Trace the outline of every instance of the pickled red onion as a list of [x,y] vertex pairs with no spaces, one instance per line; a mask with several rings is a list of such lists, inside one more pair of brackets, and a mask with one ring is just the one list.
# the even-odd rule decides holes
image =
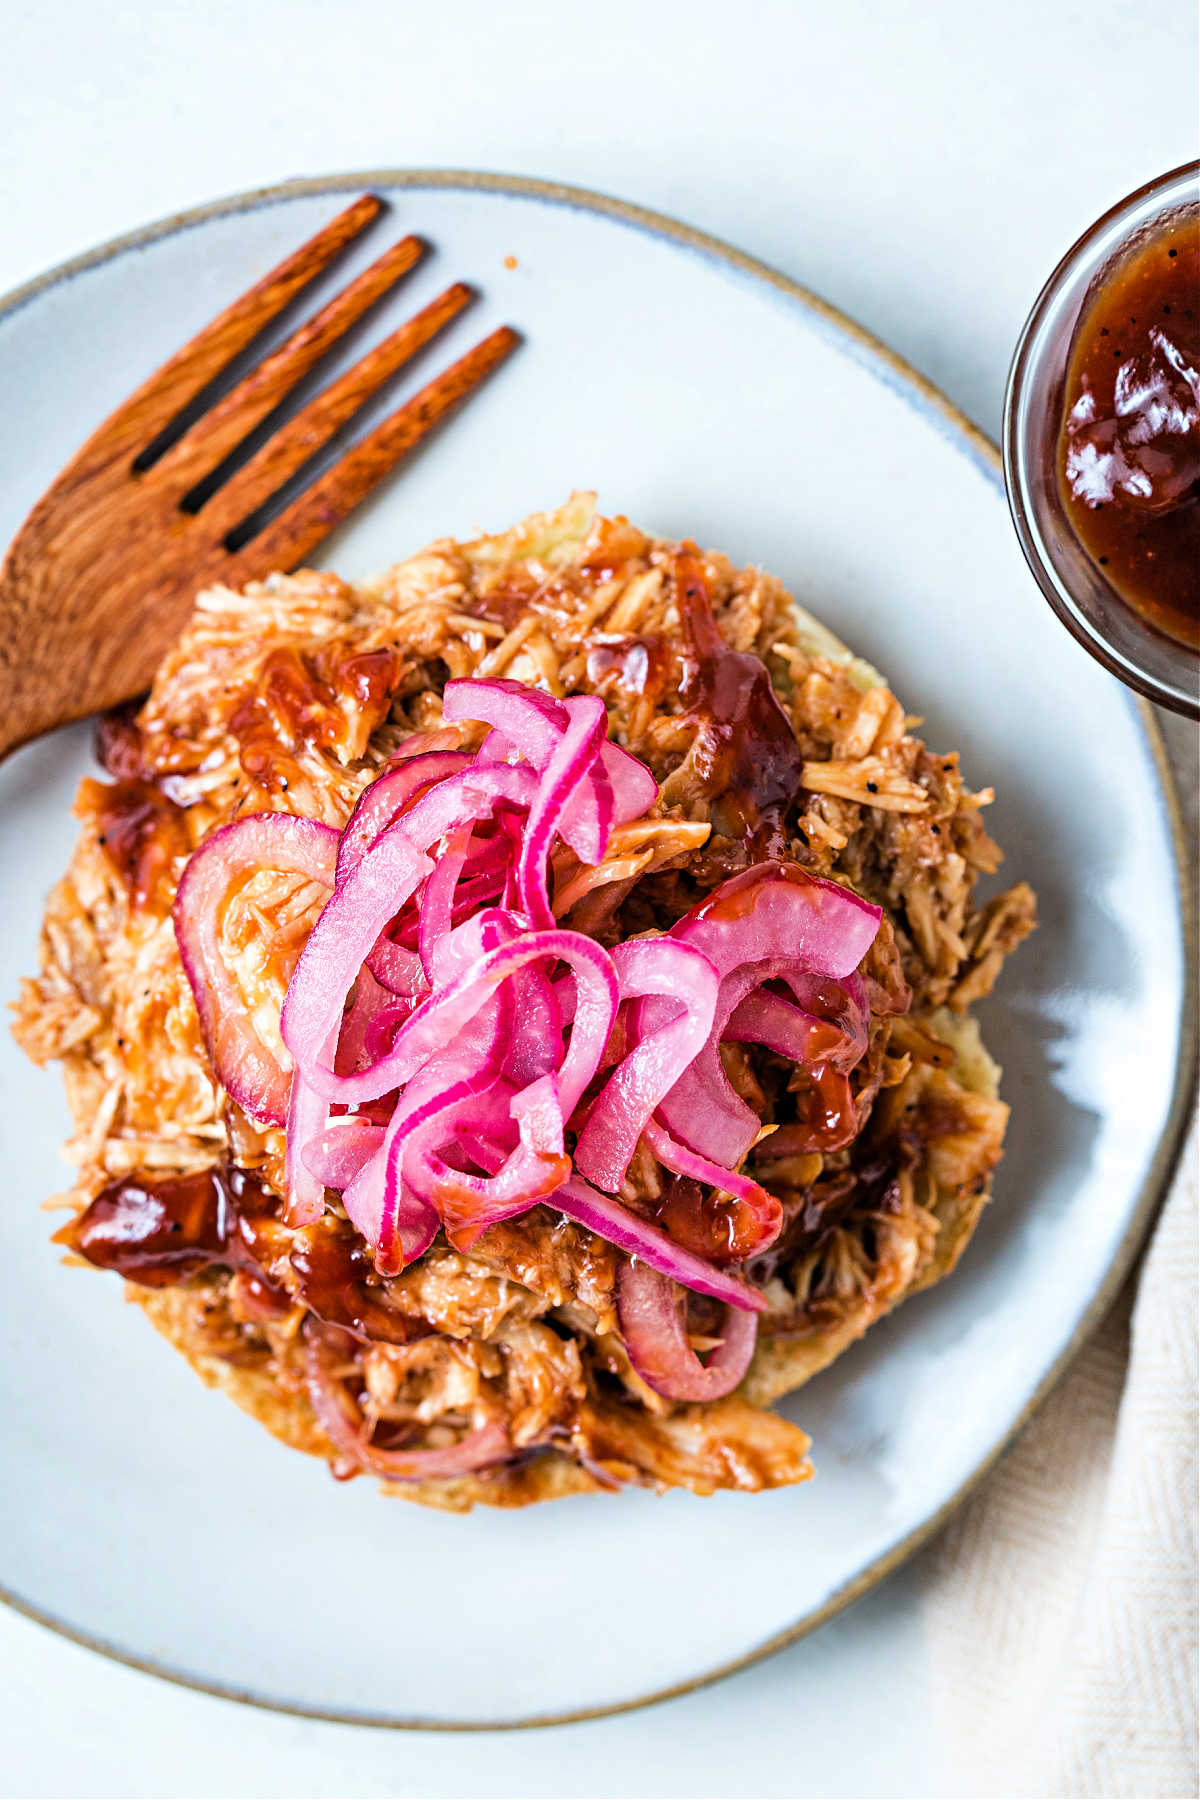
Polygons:
[[418,1480],[451,1478],[503,1462],[513,1453],[507,1429],[497,1420],[480,1420],[455,1445],[419,1450],[386,1450],[377,1448],[369,1439],[360,1414],[356,1422],[350,1413],[358,1411],[330,1369],[330,1359],[316,1330],[306,1330],[306,1384],[313,1411],[332,1444],[360,1468],[388,1480]]
[[577,1177],[560,1188],[548,1205],[654,1269],[691,1290],[725,1301],[734,1308],[751,1312],[763,1311],[767,1304],[761,1293],[736,1276],[718,1268],[673,1241],[666,1233],[608,1194],[604,1194]]
[[[176,925],[220,1078],[260,1118],[288,1119],[288,1221],[317,1218],[333,1186],[386,1276],[424,1253],[443,1224],[464,1247],[489,1225],[543,1202],[634,1258],[621,1286],[643,1360],[677,1398],[714,1397],[737,1383],[753,1349],[753,1330],[735,1322],[764,1308],[762,1295],[737,1275],[710,1265],[618,1198],[639,1140],[665,1167],[731,1195],[757,1218],[760,1249],[779,1233],[780,1203],[738,1169],[761,1125],[727,1080],[720,1043],[752,1041],[841,1080],[866,1050],[867,991],[855,973],[879,926],[879,909],[791,864],[760,864],[727,882],[663,936],[629,940],[612,950],[554,922],[546,875],[556,839],[591,863],[603,857],[613,825],[640,817],[657,801],[657,783],[643,764],[607,740],[604,704],[590,695],[560,700],[510,681],[450,681],[443,716],[491,727],[476,755],[453,748],[450,734],[423,735],[418,754],[401,753],[363,794],[343,833],[283,814],[237,822],[194,856],[180,888]],[[223,1030],[220,1015],[237,997],[218,945],[222,895],[258,866],[316,874],[332,891],[292,975],[280,1022],[295,1078],[247,1024]],[[676,1288],[705,1293],[734,1309],[721,1349],[703,1366],[686,1343]],[[367,1109],[345,1120],[329,1116],[337,1105]]]
[[472,764],[472,759],[466,752],[440,751],[421,754],[392,767],[363,791],[343,831],[337,862],[337,881],[342,882],[351,873],[372,843],[378,839],[409,801],[449,774],[459,772]]
[[618,1291],[618,1311],[622,1336],[633,1368],[655,1392],[679,1402],[710,1401],[729,1395],[744,1377],[753,1356],[757,1333],[756,1315],[727,1307],[720,1342],[703,1364],[689,1343],[684,1316],[687,1295],[677,1284],[651,1268],[635,1262],[621,1270]]
[[201,1027],[217,1079],[247,1114],[263,1123],[285,1124],[292,1074],[259,1035],[222,952],[220,939],[225,910],[237,885],[264,871],[297,874],[328,887],[333,885],[339,839],[336,830],[320,822],[283,813],[248,815],[214,832],[191,856],[180,879],[173,910],[174,925],[183,966],[194,996]]
[[666,938],[632,940],[617,947],[613,955],[624,1001],[651,995],[669,996],[655,1016],[654,1027],[644,1030],[628,1053],[619,1063],[589,1113],[576,1145],[575,1162],[581,1173],[602,1188],[615,1192],[624,1180],[637,1143],[657,1107],[675,1085],[711,1035],[719,985],[718,971],[707,957],[691,947]]

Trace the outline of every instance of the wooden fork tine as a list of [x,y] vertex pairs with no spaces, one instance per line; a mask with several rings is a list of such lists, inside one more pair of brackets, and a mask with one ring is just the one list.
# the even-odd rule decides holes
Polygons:
[[79,473],[84,474],[94,448],[96,460],[107,464],[123,444],[131,455],[146,447],[260,331],[382,211],[382,202],[373,195],[363,195],[209,323],[162,366],[102,425],[79,458]]
[[249,579],[276,569],[290,570],[347,517],[381,479],[422,442],[440,420],[478,388],[521,342],[518,334],[507,326],[498,328],[377,427],[309,487],[234,556],[235,579]]
[[320,392],[302,411],[283,425],[207,502],[199,514],[210,540],[222,538],[274,495],[295,472],[341,428],[374,392],[456,316],[474,296],[466,284],[455,283]]
[[216,468],[345,334],[424,254],[425,243],[413,235],[397,242],[246,375],[210,411],[202,415],[153,466],[156,481],[168,479],[191,484]]

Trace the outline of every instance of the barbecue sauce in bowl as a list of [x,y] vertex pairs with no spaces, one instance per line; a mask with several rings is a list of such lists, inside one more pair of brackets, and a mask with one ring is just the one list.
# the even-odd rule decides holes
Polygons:
[[1124,603],[1173,641],[1200,650],[1200,220],[1192,213],[1145,238],[1106,276],[1082,314],[1072,344],[1057,452],[1057,476],[1063,503],[1077,539]]

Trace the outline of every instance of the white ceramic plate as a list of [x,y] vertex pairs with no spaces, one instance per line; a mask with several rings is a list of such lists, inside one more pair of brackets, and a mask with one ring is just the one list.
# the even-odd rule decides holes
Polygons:
[[[610,510],[764,564],[889,676],[936,746],[960,747],[968,780],[997,786],[992,825],[1018,874],[1039,889],[1042,925],[982,1012],[1014,1116],[994,1202],[957,1276],[879,1327],[787,1407],[813,1433],[818,1479],[800,1489],[755,1497],[588,1497],[520,1513],[447,1517],[385,1499],[368,1480],[342,1487],[201,1386],[109,1279],[62,1269],[39,1203],[65,1181],[57,1146],[68,1124],[57,1073],[36,1073],[3,1038],[0,1154],[6,1174],[5,1249],[0,1277],[0,1586],[31,1615],[157,1673],[265,1704],[374,1723],[509,1724],[629,1705],[720,1673],[819,1623],[897,1564],[998,1451],[1116,1289],[1163,1181],[1191,1058],[1182,1023],[1186,957],[1172,820],[1149,716],[1062,631],[1020,561],[991,449],[909,371],[828,308],[729,249],[608,201],[501,179],[388,175],[302,183],[221,204],[100,250],[0,307],[0,535],[6,538],[79,440],[159,360],[366,185],[392,199],[393,216],[350,261],[357,268],[400,229],[426,234],[437,251],[372,326],[376,336],[454,277],[475,281],[485,296],[408,385],[503,318],[521,326],[528,342],[479,399],[329,546],[323,559],[353,576],[411,552],[434,536],[502,526],[587,484]],[[72,844],[71,793],[90,756],[82,728],[33,746],[0,769],[0,993],[34,965],[40,904]]]

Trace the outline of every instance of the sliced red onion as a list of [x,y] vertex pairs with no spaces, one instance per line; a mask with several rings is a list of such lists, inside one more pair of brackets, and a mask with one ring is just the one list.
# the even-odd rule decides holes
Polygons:
[[436,1171],[433,1197],[448,1225],[464,1248],[486,1224],[517,1215],[553,1193],[571,1173],[571,1162],[564,1149],[564,1125],[556,1078],[547,1075],[510,1099],[509,1113],[519,1130],[519,1140],[494,1173],[480,1175],[459,1171],[440,1161]]
[[519,1144],[511,1109],[514,1092],[512,1085],[501,1076],[484,1092],[433,1117],[412,1133],[405,1150],[404,1177],[421,1199],[440,1208],[451,1233],[470,1223],[473,1235],[486,1224],[517,1216],[536,1202],[511,1183],[507,1190],[482,1197],[462,1185],[473,1173],[462,1164],[474,1163],[489,1176],[498,1175]]
[[370,845],[378,839],[408,802],[435,783],[470,766],[474,758],[462,751],[442,750],[408,757],[392,766],[362,792],[344,830],[338,854],[336,877],[339,884],[352,872]]
[[646,938],[620,944],[613,953],[623,1000],[652,995],[665,996],[654,1027],[639,1037],[630,1053],[621,1061],[591,1109],[576,1146],[575,1164],[586,1178],[612,1193],[619,1190],[638,1142],[659,1103],[670,1092],[707,1041],[712,1030],[719,984],[716,968],[703,953],[668,938]]
[[433,1208],[415,1197],[396,1193],[389,1187],[386,1141],[362,1165],[342,1194],[342,1201],[350,1221],[374,1250],[377,1264],[383,1273],[398,1274],[406,1264],[417,1261],[432,1245],[441,1223]]
[[537,778],[526,768],[504,764],[483,764],[476,762],[457,774],[449,775],[417,797],[394,829],[402,832],[413,845],[424,851],[430,851],[447,833],[491,816],[498,805],[507,805],[526,810],[533,804],[538,790]]
[[[678,1140],[713,1162],[729,1168],[741,1162],[752,1148],[761,1124],[757,1114],[735,1091],[725,1072],[718,1049],[722,1041],[757,1042],[812,1070],[828,1063],[845,1073],[859,1062],[867,1047],[867,1017],[857,1004],[860,989],[854,976],[837,983],[846,1002],[837,1022],[824,1020],[762,989],[765,980],[783,980],[811,1006],[819,1004],[818,990],[831,984],[808,975],[784,958],[773,958],[729,974],[722,983],[711,1037],[658,1108],[659,1119]],[[650,1000],[638,1024],[643,1031],[654,1024],[661,1001]]]
[[381,968],[373,956],[386,926],[434,867],[424,851],[453,829],[487,813],[496,798],[520,799],[528,794],[533,780],[525,770],[496,767],[447,777],[415,802],[401,825],[390,827],[374,842],[333,893],[299,959],[282,1011],[281,1028],[285,1043],[305,1069],[306,1078],[331,1100],[374,1099],[398,1083],[351,1095],[340,1083],[367,1080],[366,1076],[339,1077],[323,1062],[320,1049],[339,1017],[363,962],[380,978]]
[[759,988],[753,991],[734,1008],[730,1015],[724,1034],[726,1041],[758,1043],[796,1063],[809,1063],[832,1060],[834,1052],[854,1043],[845,1032],[777,995]]
[[[529,963],[565,961],[574,971],[577,985],[576,1016],[567,1053],[558,1076],[565,1117],[570,1115],[596,1071],[615,1017],[619,996],[616,974],[607,950],[577,932],[557,930],[526,933],[519,941],[492,949],[439,993],[422,1002],[398,1031],[391,1053],[360,1074],[340,1078],[314,1055],[309,1062],[311,1017],[321,1018],[314,1006],[297,1025],[284,1009],[285,1042],[291,1031],[296,1041],[293,1053],[302,1058],[306,1079],[329,1099],[353,1106],[404,1085],[435,1054],[446,1048],[506,979]],[[386,836],[366,857],[353,881],[334,895],[317,930],[387,843]],[[292,994],[303,971],[303,956],[294,976]]]
[[[762,1124],[757,1114],[735,1092],[725,1073],[718,1050],[723,1026],[718,1010],[718,1021],[709,1039],[658,1106],[657,1115],[674,1137],[721,1166],[730,1167],[739,1163],[746,1157]],[[643,1028],[647,1030],[658,1016],[647,1008]],[[648,1003],[657,1008],[659,1002]]]
[[[329,1117],[329,1103],[307,1083],[297,1069],[293,1072],[287,1120],[285,1162],[286,1202],[283,1215],[284,1224],[298,1229],[315,1222],[324,1215],[325,1184],[311,1167],[306,1153],[308,1145],[324,1132]],[[335,1042],[331,1039],[325,1047],[331,1061],[335,1053]]]
[[[365,1054],[359,1063],[344,1072],[355,1073],[368,1069],[389,1053],[394,1044],[397,1032],[412,1014],[417,1001],[400,996],[394,996],[377,1011],[366,1029],[364,1046]],[[343,1071],[341,1063],[335,1063],[335,1069],[340,1075]]]
[[248,815],[214,832],[190,857],[179,884],[172,914],[181,957],[195,1000],[201,1027],[217,1079],[239,1106],[261,1123],[285,1124],[292,1073],[260,1038],[221,949],[221,933],[226,907],[236,886],[264,870],[298,875],[332,887],[338,844],[338,832],[320,822],[283,813]]
[[562,1063],[564,1022],[559,996],[559,989],[538,965],[529,965],[508,984],[513,1000],[512,1041],[504,1069],[521,1088],[556,1071]]
[[[503,896],[512,858],[512,845],[506,834],[498,832],[488,838],[473,837],[453,898],[450,925],[461,924],[481,906],[498,902]],[[388,932],[394,941],[415,948],[419,942],[419,919],[424,910],[423,897],[420,906],[414,901]]]
[[729,879],[671,928],[671,934],[704,951],[723,976],[769,958],[785,958],[809,972],[838,978],[853,975],[875,939],[883,911],[837,883],[813,876],[795,863],[768,862],[756,865]]
[[746,1256],[759,1254],[778,1238],[783,1222],[783,1210],[780,1201],[752,1179],[716,1165],[676,1142],[662,1126],[652,1119],[645,1129],[646,1140],[658,1161],[669,1170],[730,1195],[749,1208],[758,1225],[759,1237],[742,1253]]
[[450,1237],[458,1248],[468,1250],[487,1226],[522,1215],[540,1202],[550,1202],[571,1167],[569,1157],[551,1158],[537,1155],[524,1145],[518,1145],[494,1177],[484,1177],[457,1170],[440,1158],[431,1159],[436,1199]]
[[606,740],[601,749],[601,762],[612,789],[613,799],[613,819],[616,824],[631,823],[644,817],[658,800],[658,785],[651,771],[637,757]]
[[[504,896],[512,854],[512,846],[506,835],[498,833],[492,839],[473,843],[453,896],[450,925],[456,926],[465,922],[481,907],[495,903]],[[421,917],[424,913],[424,896],[423,892],[410,901],[387,930],[388,941],[410,950],[416,950],[419,945]]]
[[421,893],[419,909],[419,955],[426,980],[433,986],[436,976],[439,946],[452,930],[455,894],[470,852],[472,829],[468,824],[448,834],[442,851]]
[[[706,1095],[705,1126],[711,1109],[714,1129],[736,1129],[739,1136],[757,1128],[757,1117],[733,1088],[726,1075],[719,1054],[719,1044],[727,1038],[730,1018],[746,995],[755,992],[764,981],[785,975],[788,966],[783,959],[771,959],[761,964],[739,969],[725,976],[720,984],[710,1037],[679,1081],[687,1085],[671,1093],[664,1104],[664,1113],[678,1114],[696,1103],[702,1087]],[[633,1011],[634,1030],[640,1035],[659,1026],[667,1010],[664,1000],[648,995]],[[731,1152],[728,1161],[740,1160],[739,1152]],[[719,1153],[709,1151],[720,1160]]]
[[386,766],[387,770],[393,769],[416,756],[433,752],[461,750],[461,733],[454,727],[441,726],[431,729],[414,732],[402,741],[389,758]]
[[479,752],[481,759],[490,762],[499,762],[516,763],[522,760],[520,751],[516,747],[500,730],[492,728],[487,732]]
[[827,1053],[823,1050],[816,1060],[827,1061],[847,1071],[855,1066],[867,1051],[871,1011],[864,979],[859,973],[834,981],[797,971],[793,967],[784,977],[801,1010],[841,1036],[843,1041]]
[[318,1135],[310,1139],[303,1150],[303,1159],[310,1171],[323,1186],[344,1190],[383,1144],[385,1128],[358,1117],[345,1117],[333,1121]]
[[376,1247],[376,1264],[381,1274],[394,1275],[428,1248],[428,1242],[415,1250],[413,1246],[431,1226],[435,1235],[440,1220],[425,1197],[414,1192],[405,1179],[406,1153],[414,1135],[440,1118],[478,1100],[496,1082],[497,1070],[488,1064],[457,1066],[446,1059],[440,1068],[424,1070],[424,1076],[411,1082],[391,1117],[381,1155],[382,1167],[379,1228],[369,1239]]
[[[535,768],[540,769],[549,759],[568,722],[564,704],[538,689],[505,678],[471,679],[449,680],[443,691],[443,718],[452,723],[474,722],[487,724],[506,741],[500,748],[511,747]],[[490,743],[485,739],[484,750],[491,754]]]
[[703,1364],[689,1344],[685,1319],[686,1296],[677,1284],[645,1264],[632,1263],[621,1270],[618,1285],[618,1310],[622,1338],[634,1369],[655,1392],[676,1402],[713,1401],[731,1393],[743,1379],[752,1359],[757,1335],[756,1315],[727,1307],[722,1325],[722,1340]]
[[521,1141],[538,1155],[559,1156],[563,1154],[565,1128],[558,1080],[554,1074],[546,1074],[530,1084],[513,1098],[511,1112],[517,1124]]
[[[538,774],[544,773],[560,741],[571,725],[574,702],[561,702],[535,688],[505,679],[451,680],[443,693],[443,717],[453,721],[473,720],[491,725],[499,737],[486,739],[481,754],[487,757],[509,756],[515,749]],[[583,863],[599,861],[603,851],[595,854],[595,845],[606,843],[613,815],[613,787],[607,772],[609,759],[602,755],[587,786],[581,789],[559,825],[560,834]],[[625,797],[646,789],[615,758]],[[578,696],[577,700],[591,701],[594,697]]]
[[[583,863],[595,865],[603,859],[615,819],[615,798],[612,780],[608,772],[610,762],[620,767],[632,758],[607,742],[607,715],[603,702],[596,696],[575,696],[563,703],[569,719],[564,741],[595,741],[596,755],[590,766],[590,783],[594,805],[577,805],[577,821],[573,838],[562,832],[565,841],[573,842]],[[552,786],[549,764],[542,774],[543,786]],[[653,798],[657,798],[657,787],[655,783]]]
[[[452,1228],[473,1229],[516,1215],[554,1192],[572,1170],[563,1139],[565,1117],[592,1078],[614,1017],[618,993],[610,961],[601,948],[573,933],[550,932],[541,934],[527,933],[524,939],[487,954],[479,967],[506,957],[518,978],[535,957],[571,959],[581,994],[570,1046],[555,1074],[546,1073],[512,1096],[507,1112],[498,1116],[490,1135],[500,1159],[482,1175],[454,1168],[437,1155],[452,1122],[443,1118],[437,1139],[424,1132],[414,1140],[411,1177],[418,1192],[431,1199]],[[428,1079],[437,1062],[427,1065],[422,1080]],[[517,1127],[517,1141],[512,1140],[512,1125]],[[484,1121],[475,1119],[477,1134]]]
[[[651,772],[607,740],[607,714],[595,696],[559,700],[511,681],[448,683],[443,716],[491,727],[477,757],[428,736],[402,754],[359,800],[335,862],[336,886],[298,963],[282,1014],[283,1041],[296,1060],[288,1154],[291,1217],[318,1217],[327,1177],[387,1275],[425,1251],[443,1219],[462,1239],[544,1200],[670,1280],[752,1314],[765,1304],[755,1288],[693,1255],[615,1198],[641,1136],[666,1167],[730,1194],[756,1216],[763,1246],[778,1234],[782,1208],[759,1184],[735,1171],[758,1131],[758,1119],[731,1087],[720,1060],[721,1039],[757,1041],[831,1077],[854,1066],[866,1045],[866,993],[854,972],[878,929],[878,909],[793,865],[763,864],[728,882],[663,938],[629,941],[611,955],[590,937],[554,927],[547,889],[548,860],[556,836],[589,864],[603,857],[612,823],[641,816],[658,797]],[[708,1368],[674,1354],[672,1379],[713,1391],[752,1349],[753,1333],[739,1324]],[[564,1132],[602,1068],[613,1069],[581,1123],[573,1173]],[[330,1122],[332,1103],[369,1108],[369,1116]],[[844,1008],[816,987],[837,980],[846,992]],[[794,1001],[766,985],[783,981]]]
[[503,903],[506,908],[514,912],[519,911],[520,899],[517,871],[523,839],[523,822],[512,812],[501,814],[498,820],[498,831],[509,839],[510,855],[505,886]]
[[366,1434],[362,1417],[339,1381],[331,1374],[327,1355],[316,1332],[308,1334],[306,1348],[306,1382],[313,1413],[335,1447],[365,1471],[391,1481],[449,1479],[505,1462],[514,1452],[506,1428],[497,1420],[486,1420],[477,1424],[452,1446],[419,1450],[382,1450],[375,1447]]
[[666,1233],[621,1204],[618,1200],[593,1188],[580,1178],[574,1178],[561,1188],[546,1204],[685,1287],[723,1301],[742,1311],[759,1312],[768,1305],[763,1295],[741,1279],[717,1268],[674,1242]]
[[340,1075],[354,1072],[373,1059],[374,1055],[369,1046],[368,1039],[376,1018],[390,1006],[395,1004],[395,998],[389,990],[377,981],[365,965],[359,973],[351,1002],[344,1014],[338,1042],[334,1067]]
[[[547,865],[553,837],[562,835],[567,813],[586,782],[590,784],[606,728],[606,714],[602,701],[594,698],[590,707],[576,710],[546,763],[536,797],[527,820],[518,871],[518,884],[523,910],[534,929],[552,929],[554,921],[547,890]],[[583,822],[576,834],[586,838],[585,861],[599,863],[606,847],[611,821],[611,787],[602,775],[607,792],[608,818],[597,812],[584,828]]]
[[611,956],[598,944],[578,933],[560,930],[530,936],[541,945],[542,956],[565,962],[574,976],[575,1006],[568,1050],[557,1073],[558,1096],[564,1120],[571,1116],[597,1071],[615,1021],[619,1002],[619,984]]
[[427,994],[429,985],[418,953],[392,940],[387,933],[381,933],[364,964],[376,981],[394,996],[414,1000]]
[[[320,1216],[326,1183],[341,1189],[347,1212],[389,1275],[426,1250],[441,1222],[470,1235],[543,1200],[636,1258],[634,1267],[727,1302],[741,1316],[763,1309],[763,1297],[744,1280],[713,1267],[584,1178],[618,1190],[641,1135],[665,1166],[730,1194],[757,1215],[764,1245],[777,1234],[782,1209],[756,1182],[735,1172],[759,1125],[726,1079],[718,1050],[723,1037],[764,1043],[800,1063],[850,1069],[866,1047],[866,993],[854,971],[874,936],[880,914],[843,889],[788,864],[763,865],[727,883],[663,938],[631,941],[611,955],[591,938],[553,926],[545,872],[556,835],[588,863],[602,858],[612,823],[641,816],[658,797],[651,772],[607,740],[604,704],[585,695],[562,702],[513,682],[448,683],[444,716],[491,726],[482,754],[473,758],[433,738],[401,756],[363,796],[336,852],[336,834],[308,821],[256,822],[281,835],[297,826],[322,835],[324,880],[335,888],[299,961],[283,1011],[282,1036],[297,1065],[288,1131],[289,1215],[296,1223]],[[753,1348],[753,1331],[739,1323],[708,1367],[673,1355],[673,1382],[735,1385]],[[265,854],[261,843],[246,862],[225,870],[209,900],[215,944],[222,893],[260,866],[312,868]],[[573,1174],[563,1135],[602,1068],[613,1068],[581,1126]],[[369,1116],[330,1121],[330,1104],[369,1107]],[[835,980],[847,991],[843,1009],[811,985]],[[798,1005],[765,984],[784,981]]]
[[[332,1088],[317,1079],[327,1041],[341,1022],[346,1000],[388,921],[430,871],[431,863],[401,831],[386,832],[363,857],[353,872],[333,893],[300,955],[282,1008],[281,1031],[285,1043],[304,1071],[306,1079],[330,1100],[347,1099],[337,1084],[363,1077],[336,1077],[331,1069],[325,1070]],[[387,1087],[357,1097],[374,1098]]]
[[457,977],[469,974],[482,956],[502,945],[517,941],[526,927],[521,915],[500,907],[485,907],[452,928],[437,949],[436,957],[438,990],[443,989]]
[[[469,830],[475,821],[488,817],[497,803],[528,804],[536,791],[536,782],[527,769],[473,765],[465,771],[448,775],[416,798],[400,822],[388,828],[376,847],[395,831],[422,852],[429,852],[442,840]],[[382,929],[367,961],[376,978],[399,995],[416,995],[429,987],[422,957],[392,941],[389,931]],[[439,876],[431,898],[438,924],[442,925],[440,860],[434,864],[422,898],[422,910],[433,876]],[[426,932],[426,954],[431,960],[435,953],[436,931]],[[356,877],[361,867],[361,858],[339,884],[339,891]],[[415,888],[405,896],[397,896],[397,913],[414,896]],[[453,906],[453,882],[449,899]]]
[[[658,1108],[658,1117],[675,1139],[716,1164],[732,1169],[746,1157],[761,1126],[757,1114],[736,1094],[721,1064],[719,1048],[733,1012],[768,978],[804,985],[817,977],[850,981],[876,934],[882,912],[836,884],[811,876],[797,865],[774,862],[757,865],[726,882],[672,928],[672,935],[704,951],[723,976],[711,1037]],[[645,1001],[638,1021],[643,1032],[661,1019],[664,1001]],[[865,1047],[865,1029],[854,1034],[854,1053],[838,1044],[832,1053],[851,1066]]]

